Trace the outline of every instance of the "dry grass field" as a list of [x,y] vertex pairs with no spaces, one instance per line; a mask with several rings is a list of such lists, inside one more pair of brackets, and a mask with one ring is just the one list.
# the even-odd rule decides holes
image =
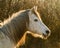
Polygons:
[[[60,48],[60,0],[0,0],[0,20],[1,22],[8,18],[10,16],[14,13],[20,10],[31,8],[35,5],[38,6],[38,12],[39,12],[44,23],[50,28],[51,32],[52,32],[50,37],[46,40],[44,40],[37,38],[32,37],[34,36],[28,35],[27,34],[26,42],[27,43],[20,48]],[[1,47],[1,46],[0,44],[0,48],[5,48],[5,47]],[[0,40],[1,42],[1,37]],[[4,44],[2,45],[4,46]]]

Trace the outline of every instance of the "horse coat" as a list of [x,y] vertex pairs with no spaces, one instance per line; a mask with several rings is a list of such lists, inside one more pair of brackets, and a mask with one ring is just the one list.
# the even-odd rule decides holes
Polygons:
[[[33,33],[36,33],[33,36],[37,36],[40,37],[41,34],[43,36],[44,35],[45,37],[48,36],[48,34],[50,35],[49,33],[51,31],[43,24],[43,22],[41,21],[41,18],[39,17],[39,14],[36,12],[36,7],[34,7],[33,9],[23,10],[23,11],[19,11],[19,12],[13,14],[12,17],[9,18],[10,18],[4,21],[2,24],[2,26],[0,27],[0,31],[4,36],[6,36],[6,39],[9,40],[11,42],[11,44],[13,44],[13,46],[16,46],[18,42],[19,42],[24,34],[24,32],[25,34],[27,33],[25,33],[26,31],[31,31],[33,35]],[[12,46],[11,48],[13,48]],[[37,18],[35,19],[35,18]],[[34,20],[32,21],[32,20]],[[42,29],[40,30],[40,29]],[[35,25],[36,24],[36,25]],[[44,37],[43,37],[44,38]]]

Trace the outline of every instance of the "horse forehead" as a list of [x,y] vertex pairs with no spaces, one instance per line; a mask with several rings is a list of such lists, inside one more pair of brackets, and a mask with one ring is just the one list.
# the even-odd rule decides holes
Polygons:
[[37,12],[39,11],[33,11],[33,13],[36,17],[41,18],[39,13]]
[[[37,17],[41,16],[39,15],[38,11],[34,10],[33,12],[32,10],[32,14],[33,14]],[[31,10],[29,9],[28,9],[24,12],[27,13]]]

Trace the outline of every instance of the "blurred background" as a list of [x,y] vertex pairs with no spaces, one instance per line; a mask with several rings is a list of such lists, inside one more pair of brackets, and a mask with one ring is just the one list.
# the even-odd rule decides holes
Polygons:
[[2,22],[14,13],[24,9],[28,9],[33,7],[34,5],[38,6],[38,12],[39,12],[44,23],[50,28],[51,32],[52,32],[50,37],[46,40],[43,40],[39,38],[34,38],[33,36],[29,35],[27,35],[26,40],[26,44],[20,47],[23,48],[60,48],[60,0],[0,0],[0,22]]

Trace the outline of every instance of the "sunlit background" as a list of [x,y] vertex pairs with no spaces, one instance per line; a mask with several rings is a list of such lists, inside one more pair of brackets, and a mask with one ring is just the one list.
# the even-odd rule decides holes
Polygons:
[[4,21],[6,19],[14,13],[20,10],[31,8],[35,5],[38,6],[38,12],[39,12],[44,23],[50,28],[51,32],[52,32],[50,37],[46,40],[44,40],[37,38],[32,37],[34,36],[28,35],[27,34],[26,43],[23,47],[26,48],[60,48],[60,0],[0,0],[0,22]]

